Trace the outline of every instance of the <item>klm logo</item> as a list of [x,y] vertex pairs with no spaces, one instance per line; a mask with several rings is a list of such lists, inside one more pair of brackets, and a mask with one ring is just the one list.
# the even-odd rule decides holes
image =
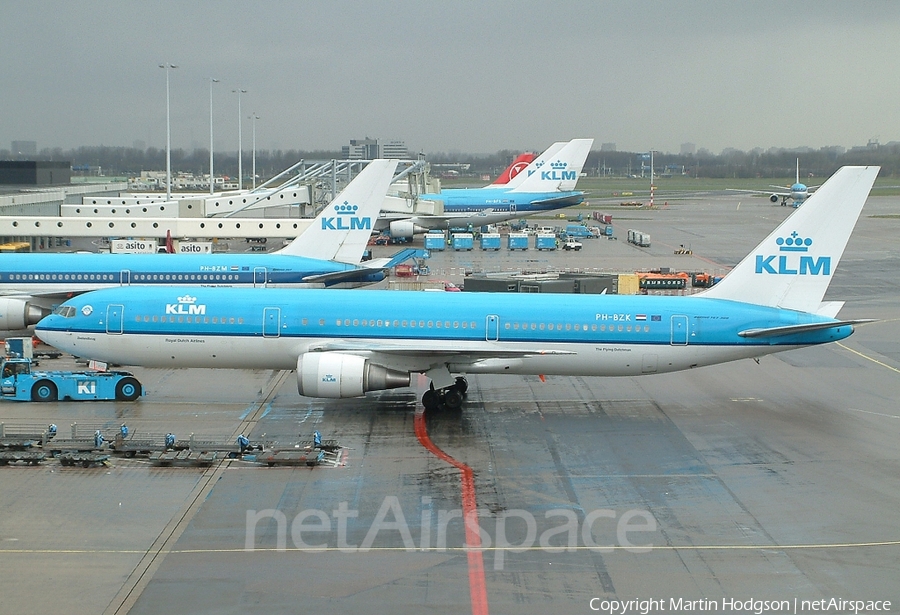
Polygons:
[[789,237],[776,239],[776,243],[779,247],[781,254],[768,256],[756,255],[755,273],[759,274],[794,275],[821,275],[828,276],[831,272],[831,257],[827,256],[815,257],[805,255],[814,241],[810,238],[801,238],[795,230]]
[[96,381],[89,381],[77,381],[76,385],[77,387],[77,393],[80,395],[96,395]]
[[358,217],[354,215],[358,209],[358,205],[351,205],[345,200],[343,204],[335,205],[335,216],[322,216],[321,227],[324,230],[372,230],[372,221],[370,217]]
[[206,315],[206,305],[202,304],[196,305],[196,297],[186,295],[177,298],[178,303],[172,304],[167,304],[165,312],[168,315]]
[[330,374],[325,374],[322,378],[322,382],[325,383],[336,383],[337,381],[336,377],[334,375]]
[[568,180],[575,180],[577,173],[573,170],[566,170],[567,166],[567,162],[558,161],[550,162],[550,170],[541,170],[541,180],[559,181]]

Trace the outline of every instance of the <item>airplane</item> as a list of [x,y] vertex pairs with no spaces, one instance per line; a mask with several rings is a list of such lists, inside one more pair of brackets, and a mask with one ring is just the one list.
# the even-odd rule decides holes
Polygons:
[[818,186],[808,186],[800,182],[799,173],[799,157],[797,161],[795,184],[788,186],[781,186],[773,185],[769,187],[787,190],[787,192],[772,192],[757,190],[748,190],[730,189],[734,191],[751,193],[756,194],[770,194],[769,199],[772,203],[776,203],[781,199],[781,206],[786,206],[788,199],[790,199],[794,208],[800,207],[809,196],[814,193]]
[[822,301],[880,167],[842,167],[717,284],[701,293],[684,297],[603,295],[475,293],[430,293],[409,291],[305,289],[163,288],[124,287],[94,291],[66,301],[36,326],[37,337],[58,349],[85,358],[138,366],[296,370],[299,394],[310,397],[344,398],[411,385],[411,374],[422,373],[432,380],[421,401],[426,408],[460,408],[467,390],[466,374],[633,376],[673,372],[837,341],[851,335],[858,321],[836,318],[844,302]]
[[505,186],[490,186],[482,188],[449,189],[417,196],[419,201],[439,201],[443,203],[443,213],[414,215],[403,212],[382,211],[376,224],[376,229],[388,232],[393,238],[411,238],[417,233],[424,233],[429,230],[471,226],[477,227],[580,204],[584,199],[584,193],[574,189],[594,139],[575,139],[566,143],[556,143],[536,158],[520,173],[511,178]]
[[319,285],[356,285],[380,281],[384,276],[384,269],[409,257],[409,251],[402,252],[393,259],[382,259],[360,262],[388,187],[398,164],[398,160],[378,160],[370,163],[319,215],[303,233],[282,249],[268,254],[114,254],[28,253],[0,255],[0,330],[9,331],[21,330],[36,323],[56,305],[72,295],[101,288],[132,285],[153,286],[189,285],[247,287],[289,287]]
[[485,187],[491,188],[504,187],[510,188],[509,182],[522,171],[526,169],[531,162],[537,157],[533,152],[524,152],[513,160],[511,164],[502,172],[494,182]]

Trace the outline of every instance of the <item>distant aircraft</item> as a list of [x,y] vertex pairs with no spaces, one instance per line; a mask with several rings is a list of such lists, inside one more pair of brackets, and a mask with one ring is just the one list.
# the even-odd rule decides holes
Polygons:
[[772,192],[761,190],[745,190],[731,189],[735,191],[759,194],[770,194],[769,199],[772,203],[776,203],[781,199],[781,205],[785,206],[789,198],[794,208],[800,207],[804,202],[819,186],[808,186],[800,182],[799,173],[799,157],[797,163],[795,184],[788,186],[781,186],[773,185],[769,187],[785,190],[788,192]]
[[426,374],[433,383],[422,399],[425,408],[460,407],[468,386],[464,374],[498,374],[624,376],[672,372],[836,341],[851,335],[854,324],[868,321],[836,319],[843,303],[822,300],[878,172],[879,167],[844,167],[837,171],[802,208],[796,210],[716,286],[688,297],[652,296],[473,293],[436,293],[369,290],[349,291],[322,289],[301,290],[214,288],[114,288],[87,293],[67,301],[37,325],[36,334],[45,342],[77,356],[125,365],[296,370],[299,393],[309,397],[338,398],[363,396],[366,392],[410,386],[412,373]]
[[440,192],[419,195],[418,201],[440,201],[443,205],[443,213],[431,215],[412,215],[401,212],[382,211],[377,224],[377,229],[387,231],[394,238],[409,238],[418,233],[424,233],[429,230],[471,226],[477,227],[580,204],[584,199],[584,193],[574,189],[594,139],[575,139],[567,143],[556,143],[530,163],[523,171],[512,177],[505,186],[461,189],[447,189]]
[[370,163],[320,214],[304,232],[281,250],[267,254],[73,254],[69,253],[7,254],[0,256],[0,331],[19,330],[36,323],[56,305],[75,294],[101,288],[126,285],[159,286],[180,285],[274,287],[370,283],[383,279],[385,268],[396,264],[382,259],[359,264],[385,194],[398,164],[398,160],[378,160]]

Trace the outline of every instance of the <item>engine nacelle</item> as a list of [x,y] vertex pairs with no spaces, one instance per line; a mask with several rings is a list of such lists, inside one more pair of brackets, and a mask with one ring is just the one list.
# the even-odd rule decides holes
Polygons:
[[31,304],[26,300],[14,298],[0,298],[0,330],[9,331],[16,331],[37,323],[45,316],[49,314],[49,310],[45,308]]
[[365,392],[410,386],[410,373],[390,369],[370,363],[368,359],[360,356],[333,352],[305,353],[298,358],[297,371],[298,391],[302,396],[325,398],[345,398],[363,396]]
[[769,198],[770,201],[774,203],[778,202],[778,201],[781,197],[777,194],[772,194]]
[[416,224],[410,220],[396,220],[390,222],[389,231],[392,238],[413,238],[416,233],[421,234],[427,232],[428,229],[425,228]]

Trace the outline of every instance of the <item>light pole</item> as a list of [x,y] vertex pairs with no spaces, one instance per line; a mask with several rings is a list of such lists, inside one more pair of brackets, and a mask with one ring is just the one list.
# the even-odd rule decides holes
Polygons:
[[255,128],[256,120],[261,118],[254,113],[247,119],[252,119],[252,186],[255,191],[256,185],[256,132]]
[[248,91],[240,88],[231,91],[238,94],[238,171],[239,191],[242,190],[242,132],[241,99],[241,94],[246,93]]
[[159,67],[165,69],[166,73],[166,197],[167,201],[171,201],[171,162],[170,115],[169,92],[169,69],[176,69],[178,66],[168,63],[158,65]]
[[214,170],[213,148],[214,144],[213,137],[213,83],[218,83],[220,80],[209,77],[209,81],[210,119],[210,162],[209,166],[210,172],[209,180],[210,184],[210,195],[214,193]]

